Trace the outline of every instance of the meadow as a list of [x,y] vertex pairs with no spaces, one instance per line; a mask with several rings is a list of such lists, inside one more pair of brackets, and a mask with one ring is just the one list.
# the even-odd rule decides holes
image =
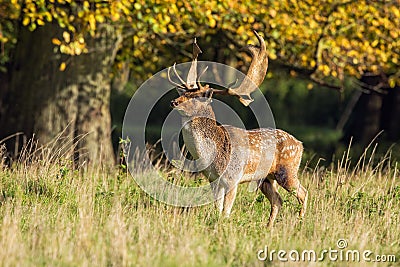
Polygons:
[[[241,186],[230,219],[220,218],[213,204],[187,209],[169,206],[154,200],[140,189],[131,175],[122,166],[84,166],[74,169],[71,163],[48,151],[37,153],[27,152],[10,166],[0,160],[0,261],[2,266],[258,266],[273,265],[360,266],[394,266],[400,263],[400,183],[398,164],[390,160],[390,153],[380,159],[375,159],[372,153],[366,153],[361,158],[353,159],[346,153],[327,167],[317,166],[312,168],[303,161],[299,178],[309,191],[309,201],[307,214],[301,222],[297,217],[299,206],[296,199],[284,190],[279,190],[285,203],[272,230],[266,228],[270,207],[268,200],[259,192],[249,192],[246,186]],[[343,251],[354,250],[372,252],[368,255],[372,262],[366,262],[361,257],[360,262],[331,260],[326,253],[322,262],[306,261],[293,262],[288,258],[297,256],[292,251],[315,250],[319,258],[323,249]],[[273,261],[258,258],[270,254],[272,250],[284,250],[288,252],[284,257],[289,262],[281,262],[278,258],[278,253],[273,254]],[[346,243],[343,249],[338,249],[338,241]],[[380,254],[381,260],[397,262],[374,262]],[[160,165],[161,171],[182,175],[172,170],[163,170]],[[191,182],[194,176],[185,176]]]

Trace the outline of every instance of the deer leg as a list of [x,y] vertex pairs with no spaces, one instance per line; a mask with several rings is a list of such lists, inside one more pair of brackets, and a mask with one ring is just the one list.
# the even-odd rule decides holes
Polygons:
[[307,202],[308,196],[308,192],[301,184],[297,176],[297,169],[294,173],[294,171],[288,171],[288,168],[284,167],[285,166],[280,166],[275,174],[275,178],[279,185],[283,187],[286,190],[291,193],[294,193],[299,202],[302,206],[301,211],[300,209],[299,215],[302,219],[303,218],[306,211]]
[[308,196],[308,192],[299,182],[299,185],[296,191],[296,196],[299,202],[302,206],[301,210],[300,211],[299,215],[302,219],[304,216],[306,211]]
[[213,182],[212,184],[211,182],[212,191],[213,189],[214,198],[216,201],[216,205],[218,210],[220,214],[223,212],[224,205],[224,201],[225,189],[222,183],[218,182]]
[[267,178],[266,178],[260,186],[260,188],[262,192],[268,199],[271,204],[271,210],[267,227],[270,228],[272,227],[274,222],[281,207],[283,202],[278,192],[277,187],[277,183],[275,180],[271,180]]
[[233,186],[231,186],[233,187],[227,190],[229,191],[225,194],[223,208],[225,216],[225,217],[229,217],[231,212],[232,207],[236,197],[238,185],[237,184]]

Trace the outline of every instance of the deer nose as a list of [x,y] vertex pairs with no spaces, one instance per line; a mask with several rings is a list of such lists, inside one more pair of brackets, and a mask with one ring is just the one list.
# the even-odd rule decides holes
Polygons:
[[178,106],[178,104],[176,100],[172,100],[170,104],[172,108],[173,106],[173,108],[177,106]]

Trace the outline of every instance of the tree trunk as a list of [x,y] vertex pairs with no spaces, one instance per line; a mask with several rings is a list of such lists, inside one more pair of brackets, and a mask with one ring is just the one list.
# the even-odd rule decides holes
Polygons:
[[[347,128],[346,139],[353,137],[355,141],[359,143],[364,146],[368,145],[379,132],[381,129],[381,123],[382,95],[372,92],[368,94],[362,94],[358,102],[355,107],[354,113],[351,117],[349,125]],[[380,81],[380,76],[363,76],[361,79],[362,82],[371,86],[377,85]]]
[[[10,72],[10,87],[6,97],[6,117],[1,120],[1,135],[6,136],[21,131],[30,139],[33,135],[40,145],[47,144],[60,136],[53,151],[67,156],[74,156],[74,160],[96,162],[113,161],[111,139],[111,123],[109,107],[110,95],[110,75],[116,39],[115,32],[109,27],[103,27],[95,37],[86,37],[89,53],[71,57],[54,52],[55,48],[51,41],[53,37],[61,39],[62,31],[56,24],[47,24],[32,33],[22,26],[13,60],[14,64]],[[68,63],[65,71],[60,71],[59,67],[62,62]]]
[[378,133],[380,130],[380,119],[382,104],[382,96],[374,93],[368,95],[364,95],[364,101],[365,108],[362,120],[363,120],[363,124],[360,132],[360,140],[363,145],[369,144]]
[[400,109],[400,86],[395,86],[397,87],[387,89],[388,94],[384,98],[383,105],[383,109],[381,118],[382,124],[382,128],[385,130],[388,140],[396,142],[400,141],[400,123],[399,119]]

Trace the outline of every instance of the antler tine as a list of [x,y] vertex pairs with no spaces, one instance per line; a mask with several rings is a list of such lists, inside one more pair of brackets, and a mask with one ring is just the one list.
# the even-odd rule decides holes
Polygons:
[[201,76],[207,71],[208,67],[207,65],[202,71],[198,77],[196,83],[198,87],[200,90],[204,90],[204,87],[201,85],[200,80]]
[[186,82],[181,78],[177,72],[176,67],[176,63],[174,63],[173,68],[175,75],[177,76],[181,83],[185,85],[186,89],[190,89],[190,88]]
[[227,85],[227,88],[231,88],[232,86],[236,85],[237,81],[238,83],[238,77],[236,80],[231,83]]
[[266,47],[265,42],[262,36],[259,35],[257,31],[253,30],[253,31],[255,34],[260,44],[260,50],[265,51],[266,51]]
[[171,67],[169,67],[167,72],[167,76],[170,83],[171,83],[177,87],[183,89],[185,89],[185,87],[175,82],[171,79],[170,74]]
[[197,81],[198,80],[199,81],[202,75],[207,71],[208,67],[207,65],[203,70],[198,77]]

